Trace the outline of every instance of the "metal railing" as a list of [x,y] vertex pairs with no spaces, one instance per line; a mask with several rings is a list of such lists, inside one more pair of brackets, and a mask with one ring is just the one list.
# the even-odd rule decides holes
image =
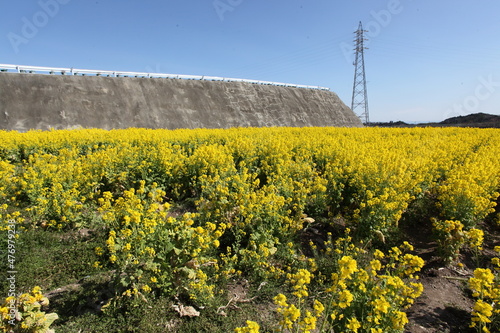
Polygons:
[[43,74],[70,75],[93,76],[122,77],[151,78],[183,79],[190,80],[220,81],[229,82],[240,82],[263,85],[267,85],[288,87],[309,89],[324,90],[329,91],[330,89],[325,87],[285,83],[255,80],[209,76],[187,75],[138,72],[106,71],[108,70],[93,70],[70,68],[44,67],[17,65],[4,64],[0,64],[0,72],[15,72],[20,73]]

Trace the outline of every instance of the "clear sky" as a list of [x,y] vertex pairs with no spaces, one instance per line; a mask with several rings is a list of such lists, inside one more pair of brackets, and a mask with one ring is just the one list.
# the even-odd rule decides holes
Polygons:
[[451,116],[482,112],[500,115],[500,0],[420,0],[142,0],[5,0],[0,3],[0,63],[26,65],[91,69],[221,76],[263,80],[330,87],[350,107],[354,70],[352,53],[354,32],[362,20],[368,39],[365,58],[370,116],[371,121],[440,121]]

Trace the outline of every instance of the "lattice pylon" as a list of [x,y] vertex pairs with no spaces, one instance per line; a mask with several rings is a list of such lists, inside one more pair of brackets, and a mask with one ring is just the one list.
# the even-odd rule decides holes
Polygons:
[[364,58],[364,50],[367,49],[364,45],[364,33],[368,31],[362,29],[362,23],[359,22],[358,30],[354,32],[355,36],[354,43],[355,41],[355,60],[353,64],[355,68],[352,98],[351,109],[354,112],[359,116],[363,123],[368,124],[369,122],[369,116],[367,92]]

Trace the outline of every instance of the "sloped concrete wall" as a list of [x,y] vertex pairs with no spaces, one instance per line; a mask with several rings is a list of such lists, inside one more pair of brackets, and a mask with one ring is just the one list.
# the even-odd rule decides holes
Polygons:
[[180,128],[213,128],[281,126],[363,126],[358,118],[333,92],[316,90],[232,82],[139,78],[118,78],[6,73],[0,73],[0,129],[26,131],[30,129],[97,128],[107,129],[136,127],[173,129]]

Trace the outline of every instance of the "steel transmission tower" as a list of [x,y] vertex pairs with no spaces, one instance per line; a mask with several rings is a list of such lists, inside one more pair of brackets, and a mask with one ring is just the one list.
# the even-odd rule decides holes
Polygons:
[[368,30],[363,30],[361,21],[360,20],[357,32],[355,30],[355,60],[353,64],[355,68],[352,98],[351,109],[354,112],[360,117],[363,123],[368,124],[369,122],[369,116],[365,69],[364,60],[364,43],[365,39],[364,34]]

